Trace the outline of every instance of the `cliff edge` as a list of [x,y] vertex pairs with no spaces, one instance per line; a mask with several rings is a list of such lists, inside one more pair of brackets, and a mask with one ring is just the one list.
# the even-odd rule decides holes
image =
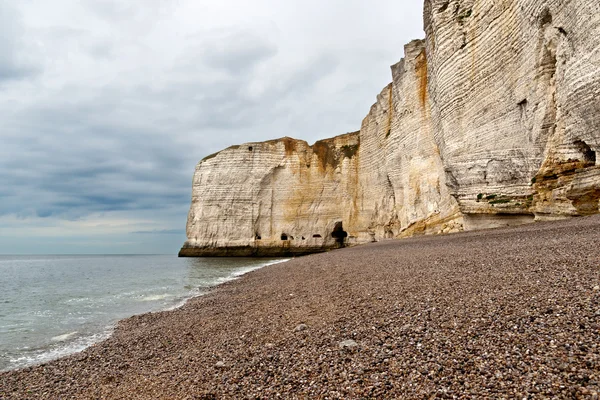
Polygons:
[[359,131],[308,145],[305,141],[288,138],[231,147],[201,161],[196,167],[187,230],[188,238],[179,256],[284,256],[305,254],[388,238],[478,229],[599,213],[600,169],[596,156],[600,143],[600,2],[589,0],[554,1],[550,0],[426,0],[424,8],[425,40],[416,40],[405,46],[405,58],[392,67],[392,81],[378,96]]

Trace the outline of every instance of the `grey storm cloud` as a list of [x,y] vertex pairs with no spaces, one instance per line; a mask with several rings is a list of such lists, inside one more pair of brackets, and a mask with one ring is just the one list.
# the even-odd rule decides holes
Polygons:
[[[173,252],[183,239],[194,165],[206,155],[237,143],[291,136],[311,141],[358,129],[377,93],[391,80],[388,66],[400,60],[403,44],[421,35],[421,2],[385,1],[375,9],[370,2],[334,0],[325,4],[316,0],[281,2],[262,0],[251,3],[228,0],[223,2],[150,0],[129,2],[88,0],[79,2],[33,0],[16,3],[0,2],[0,230],[0,253],[10,251],[15,242],[7,239],[17,230],[24,235],[60,235],[66,228],[80,235],[117,232],[163,243],[166,236],[172,239],[165,251]],[[101,249],[112,251],[109,239]]]
[[202,49],[199,55],[205,64],[215,69],[225,71],[237,75],[244,72],[244,70],[250,70],[257,64],[270,58],[274,57],[277,53],[277,47],[273,44],[254,34],[250,31],[242,32],[227,32],[222,34],[222,37],[216,38],[206,48]]

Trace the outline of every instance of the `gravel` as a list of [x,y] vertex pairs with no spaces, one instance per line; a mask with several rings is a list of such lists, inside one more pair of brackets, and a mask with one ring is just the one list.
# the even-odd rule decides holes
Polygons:
[[521,227],[389,241],[299,258],[249,273],[241,279],[226,284],[176,310],[137,316],[122,321],[111,338],[72,356],[35,367],[0,374],[0,399],[107,399],[324,398],[598,398],[600,382],[600,215],[550,223],[539,223]]

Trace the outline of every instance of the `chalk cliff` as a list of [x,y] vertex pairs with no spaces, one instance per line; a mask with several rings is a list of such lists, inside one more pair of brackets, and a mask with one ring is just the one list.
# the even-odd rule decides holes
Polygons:
[[599,213],[600,169],[596,156],[600,143],[600,3],[595,0],[426,0],[424,14],[426,39],[414,41],[405,46],[405,58],[392,67],[392,83],[381,91],[359,131],[312,144],[289,138],[231,147],[199,162],[194,175],[192,201],[187,224],[188,239],[181,251],[180,256],[245,255],[291,255],[308,253],[387,238],[458,231],[524,223],[531,221]]

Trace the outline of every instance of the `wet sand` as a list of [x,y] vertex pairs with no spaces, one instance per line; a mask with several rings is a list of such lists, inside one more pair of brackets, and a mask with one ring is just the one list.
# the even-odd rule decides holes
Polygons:
[[222,285],[206,296],[191,300],[182,309],[133,317],[121,322],[113,337],[82,352],[44,365],[0,374],[0,399],[94,399],[331,398],[549,398],[597,398],[600,387],[600,216],[512,228],[389,241],[299,258],[250,273],[239,280]]

